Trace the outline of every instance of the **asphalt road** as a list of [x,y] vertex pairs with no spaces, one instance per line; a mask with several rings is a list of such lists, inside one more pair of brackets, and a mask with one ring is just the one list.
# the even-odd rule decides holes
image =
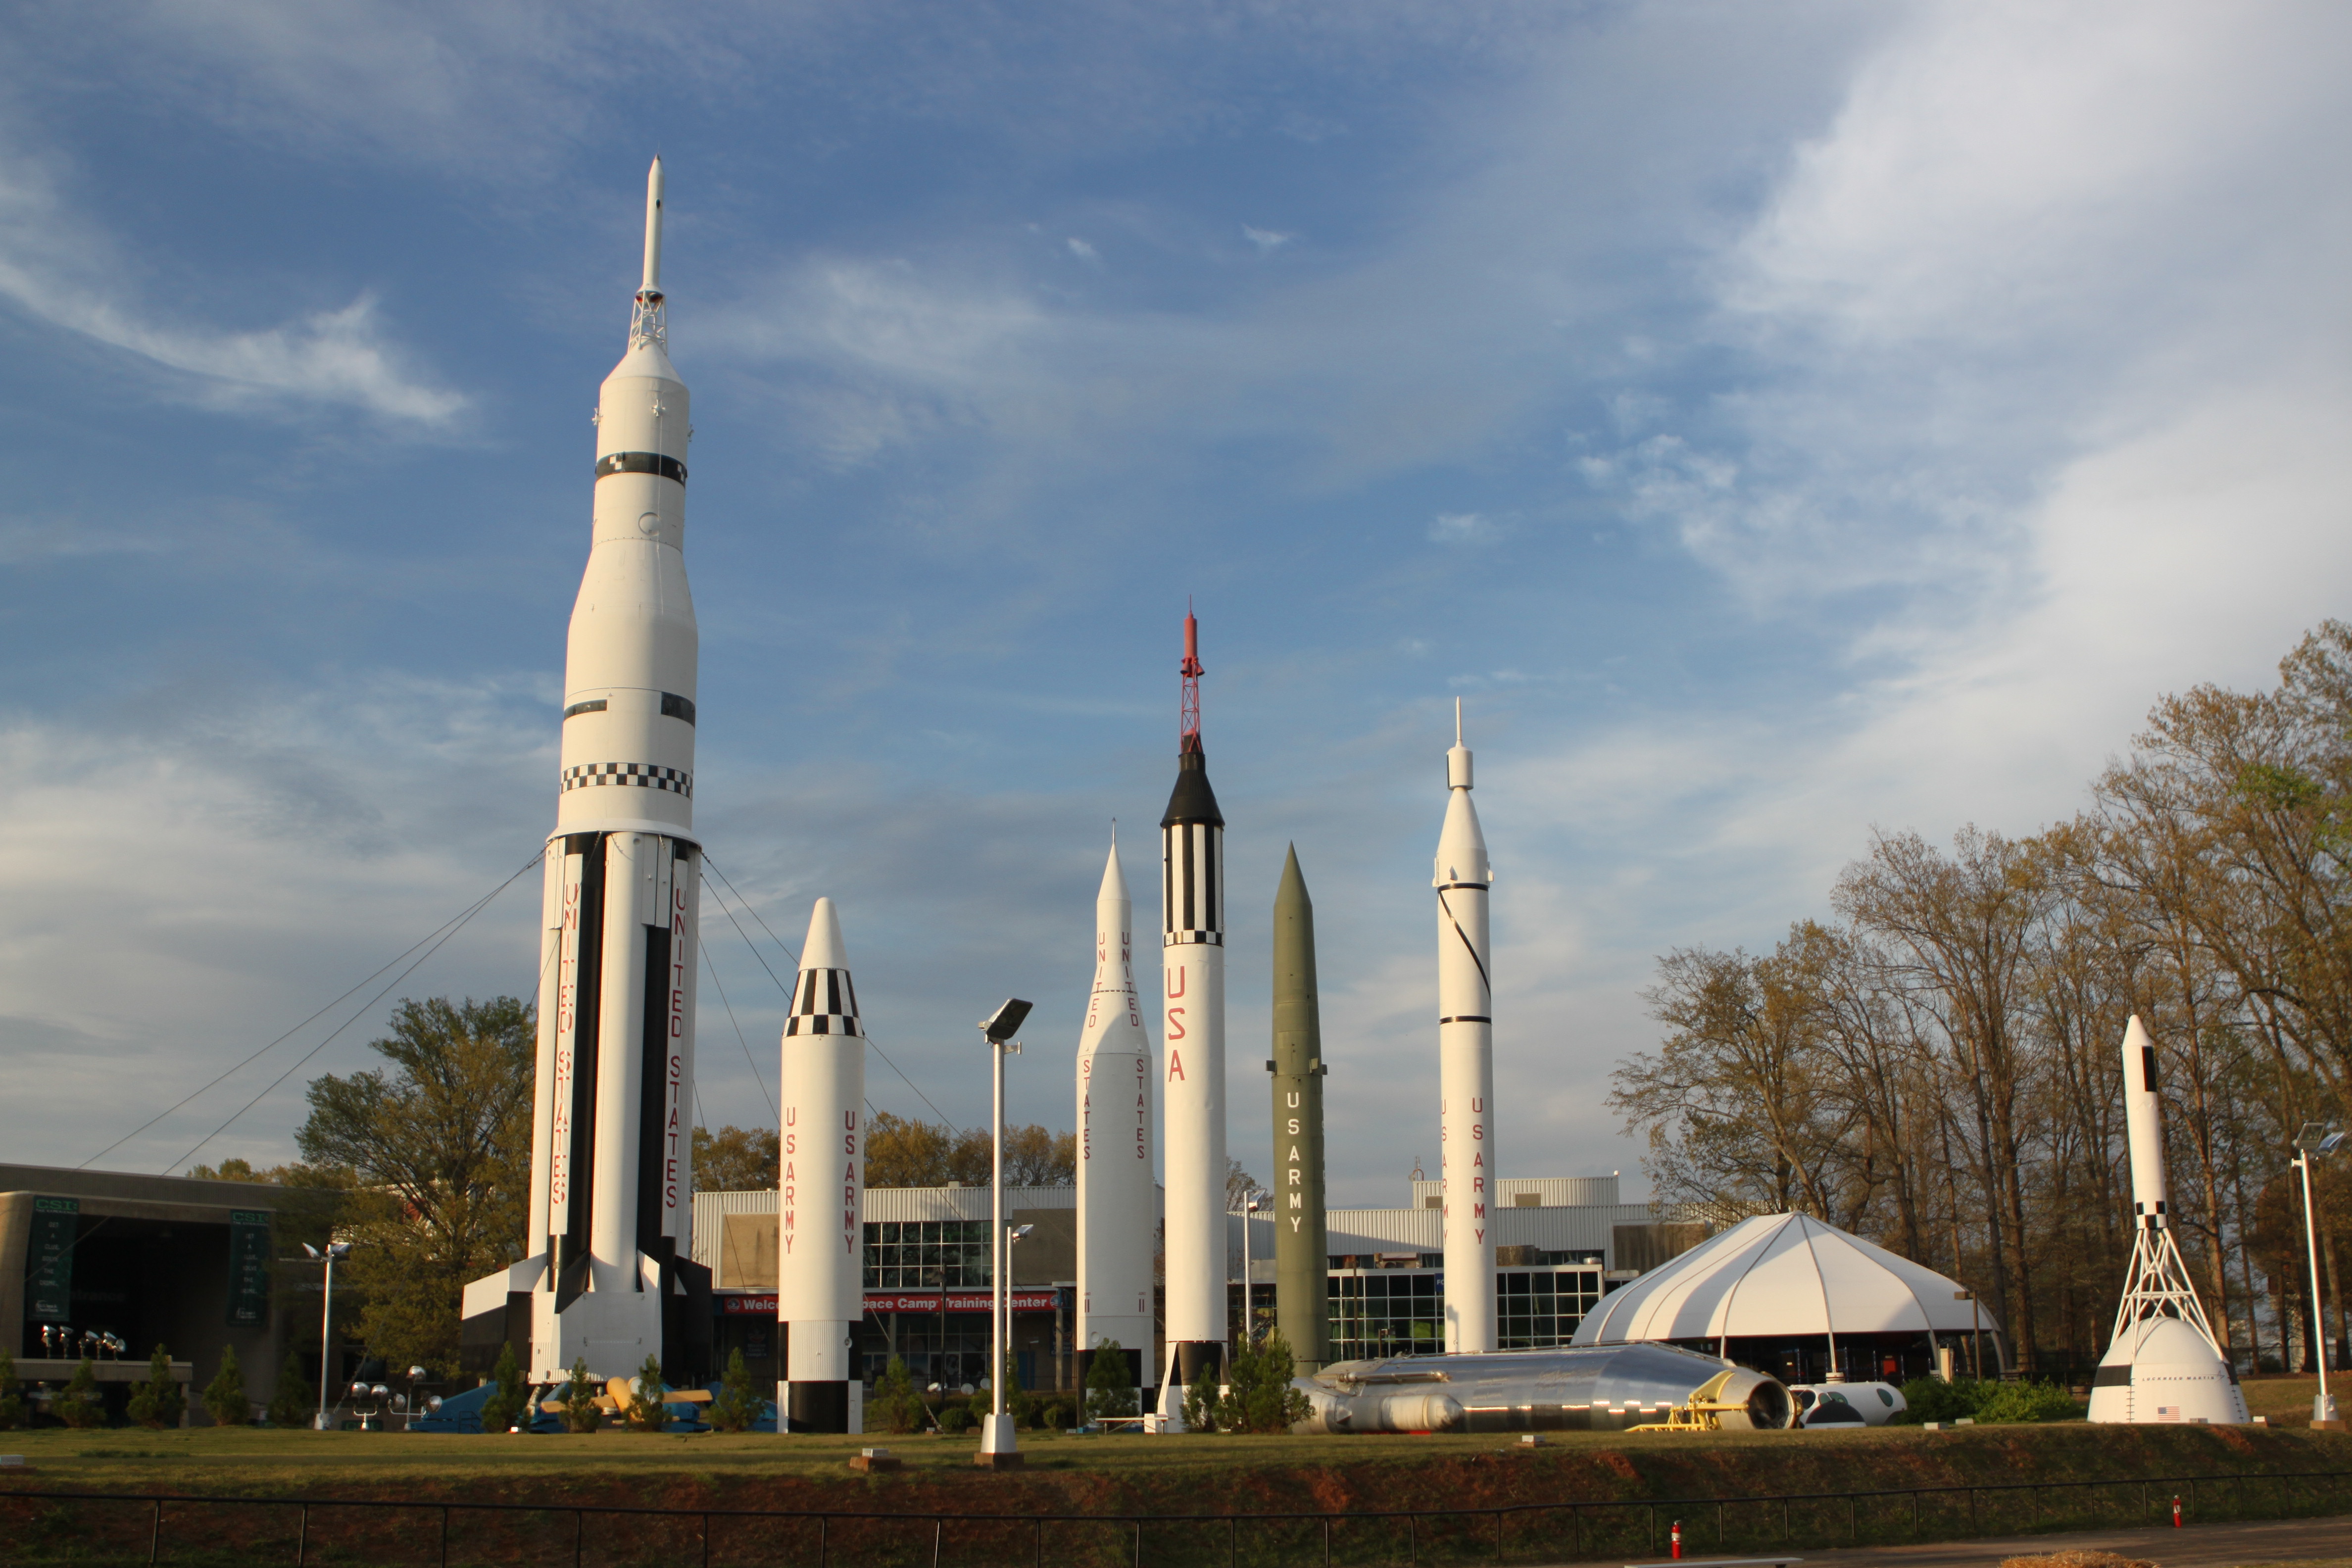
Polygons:
[[[2075,1550],[2100,1550],[2152,1562],[2163,1568],[2242,1568],[2251,1564],[2352,1561],[2352,1515],[2329,1518],[2087,1531],[1876,1548],[1810,1551],[1801,1559],[1811,1568],[1993,1568],[2006,1558]],[[1697,1568],[1738,1559],[1696,1555],[1685,1559],[1678,1568]]]

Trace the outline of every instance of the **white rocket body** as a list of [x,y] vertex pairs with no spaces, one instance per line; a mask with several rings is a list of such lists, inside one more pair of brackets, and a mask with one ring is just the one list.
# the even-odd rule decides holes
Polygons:
[[666,353],[666,321],[657,274],[663,176],[658,160],[648,174],[646,281],[637,295],[628,350],[600,389],[591,551],[567,637],[557,826],[546,847],[530,1218],[530,1259],[467,1289],[467,1338],[500,1291],[529,1292],[530,1377],[552,1382],[583,1359],[593,1376],[632,1375],[652,1353],[676,1380],[707,1375],[707,1278],[692,1264],[690,1146],[700,850],[691,825],[698,635],[682,556],[688,395]]
[[1162,972],[1165,1282],[1166,1369],[1161,1386],[1161,1415],[1181,1422],[1184,1391],[1196,1382],[1219,1384],[1226,1358],[1227,1305],[1223,822],[1206,781],[1205,762],[1196,746],[1180,755],[1179,783],[1162,826]]
[[862,1373],[853,1363],[852,1335],[864,1315],[863,1222],[865,1038],[834,903],[820,897],[814,909],[782,1045],[778,1315],[784,1338],[785,1374],[776,1395],[780,1415],[792,1431],[860,1433],[862,1429]]
[[1496,1164],[1493,1109],[1492,999],[1488,908],[1493,874],[1472,796],[1472,753],[1461,742],[1458,705],[1456,743],[1447,753],[1449,798],[1433,870],[1437,900],[1444,1326],[1444,1347],[1451,1353],[1487,1352],[1496,1349],[1496,1231],[1489,1211]]
[[2135,1211],[2135,1249],[2110,1347],[2095,1375],[2088,1416],[2093,1422],[2243,1424],[2250,1418],[2231,1361],[2219,1344],[2189,1279],[2170,1225],[2156,1047],[2136,1015],[2128,1022],[2122,1047],[2126,1115]]
[[1152,1264],[1158,1218],[1151,1144],[1152,1048],[1142,1021],[1132,962],[1132,908],[1116,846],[1112,846],[1097,901],[1094,983],[1076,1059],[1077,1348],[1086,1354],[1105,1340],[1116,1342],[1139,1371],[1153,1351]]

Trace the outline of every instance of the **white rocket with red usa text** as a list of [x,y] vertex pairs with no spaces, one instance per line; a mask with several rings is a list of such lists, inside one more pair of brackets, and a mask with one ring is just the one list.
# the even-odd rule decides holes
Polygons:
[[1472,803],[1472,752],[1462,742],[1460,704],[1456,700],[1456,743],[1446,752],[1449,797],[1433,868],[1437,902],[1444,1345],[1449,1353],[1492,1352],[1496,1347],[1496,1242],[1491,1203],[1496,1165],[1493,1108],[1492,984],[1488,916],[1489,890],[1494,878],[1477,814]]
[[780,1422],[793,1431],[862,1432],[862,1375],[853,1363],[852,1338],[864,1315],[862,1205],[865,1135],[865,1037],[835,905],[822,897],[814,904],[782,1043],[778,1278],[777,1311],[784,1339],[785,1374],[777,1390]]
[[1197,619],[1186,616],[1178,778],[1161,821],[1163,1101],[1165,1183],[1165,1365],[1161,1386],[1161,1415],[1181,1422],[1184,1391],[1197,1383],[1221,1384],[1227,1335],[1227,1279],[1225,1071],[1224,822],[1208,779],[1200,726]]

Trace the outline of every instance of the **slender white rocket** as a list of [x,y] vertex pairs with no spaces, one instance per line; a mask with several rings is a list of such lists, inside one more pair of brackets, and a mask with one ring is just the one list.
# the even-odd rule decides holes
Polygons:
[[1165,1203],[1165,1333],[1167,1363],[1161,1386],[1161,1414],[1181,1421],[1184,1391],[1197,1382],[1217,1384],[1225,1359],[1227,1309],[1223,819],[1209,783],[1200,733],[1197,621],[1187,615],[1178,779],[1161,822],[1163,940],[1162,988]]
[[1139,1372],[1152,1352],[1152,1245],[1158,1221],[1151,1148],[1152,1048],[1142,1021],[1132,962],[1132,906],[1114,838],[1097,900],[1094,982],[1076,1058],[1077,1347],[1084,1356],[1103,1341],[1115,1342]]
[[815,901],[782,1044],[778,1315],[785,1341],[785,1372],[776,1402],[791,1430],[841,1433],[862,1432],[862,1378],[853,1364],[851,1336],[863,1317],[862,1222],[865,1040],[835,909],[830,898]]
[[1448,803],[1435,860],[1433,881],[1437,895],[1438,973],[1445,1348],[1452,1352],[1486,1352],[1496,1349],[1496,1244],[1488,1206],[1496,1162],[1493,1120],[1492,997],[1488,906],[1493,874],[1472,796],[1472,752],[1463,743],[1460,701],[1456,699],[1456,742],[1447,753]]
[[[689,395],[666,354],[666,310],[657,280],[663,170],[657,159],[648,174],[645,281],[635,298],[627,350],[599,392],[591,548],[567,638],[557,822],[546,856],[530,1214],[530,1376],[558,1378],[583,1356],[596,1376],[630,1374],[654,1353],[677,1380],[708,1375],[708,1333],[693,1310],[664,1310],[670,1297],[703,1298],[708,1281],[691,1262],[690,1139],[700,849],[692,826],[698,634],[682,555]],[[494,1349],[502,1333],[476,1328],[506,1306],[495,1279],[517,1279],[513,1270],[469,1287],[465,1310],[468,1371],[478,1342]]]

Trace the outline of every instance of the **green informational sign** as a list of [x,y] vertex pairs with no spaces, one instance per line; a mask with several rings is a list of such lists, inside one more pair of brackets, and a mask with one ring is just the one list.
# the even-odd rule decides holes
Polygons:
[[232,1211],[230,1232],[230,1279],[227,1322],[230,1327],[259,1327],[266,1323],[268,1300],[270,1248],[270,1215],[265,1211]]
[[66,1323],[70,1319],[72,1254],[79,1221],[79,1200],[71,1197],[36,1196],[31,1233],[26,1314],[28,1319]]

